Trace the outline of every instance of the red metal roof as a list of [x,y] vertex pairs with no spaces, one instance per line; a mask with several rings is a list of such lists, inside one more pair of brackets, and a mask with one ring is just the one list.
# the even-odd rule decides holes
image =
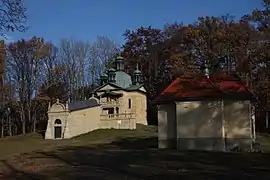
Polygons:
[[214,99],[219,99],[223,98],[230,99],[249,99],[252,97],[252,93],[248,90],[246,86],[237,76],[225,74],[217,74],[211,76],[208,78],[204,76],[196,77],[184,77],[175,79],[154,101],[154,103],[159,103],[176,101],[187,100],[193,100]]

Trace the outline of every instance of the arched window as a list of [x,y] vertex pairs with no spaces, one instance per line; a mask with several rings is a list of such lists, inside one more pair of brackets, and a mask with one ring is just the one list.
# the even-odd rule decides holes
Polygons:
[[61,124],[61,120],[60,119],[56,119],[54,124],[60,125]]
[[129,100],[128,98],[128,108],[131,109],[132,104],[130,103],[132,103],[130,98]]

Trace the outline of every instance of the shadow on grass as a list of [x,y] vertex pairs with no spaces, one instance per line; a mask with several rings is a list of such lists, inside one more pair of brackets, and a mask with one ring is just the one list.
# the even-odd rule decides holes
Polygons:
[[4,160],[0,162],[1,168],[9,169],[7,174],[0,172],[0,179],[15,180],[19,179],[22,180],[30,180],[28,179],[35,180],[41,180],[45,177],[44,176],[34,173],[22,171],[18,169],[17,169],[12,165],[7,162],[7,161]]
[[233,179],[237,178],[246,179],[265,179],[270,176],[270,168],[269,164],[270,158],[269,154],[233,153],[201,152],[193,152],[170,150],[156,150],[157,142],[156,138],[137,139],[131,138],[126,138],[108,144],[91,147],[68,147],[49,152],[37,152],[26,156],[26,160],[41,164],[46,166],[35,172],[23,172],[9,166],[10,173],[2,177],[7,180],[12,179],[23,179],[25,176],[28,179],[37,179],[42,180],[55,178],[67,180],[92,179],[98,179],[102,180],[109,179],[164,179],[177,179],[181,178],[188,179]]
[[139,138],[131,137],[129,138],[122,138],[114,141],[109,144],[103,144],[98,146],[101,148],[108,148],[110,147],[119,149],[123,149],[132,150],[132,149],[137,150],[143,150],[155,148],[155,149],[158,148],[158,139],[157,137]]
[[42,136],[42,138],[45,138],[45,135],[46,131],[44,130],[36,132]]

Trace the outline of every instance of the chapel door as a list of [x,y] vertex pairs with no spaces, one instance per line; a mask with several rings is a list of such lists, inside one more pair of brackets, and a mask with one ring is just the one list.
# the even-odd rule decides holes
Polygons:
[[55,140],[57,138],[61,138],[62,136],[61,137],[62,131],[62,123],[60,119],[56,119],[54,125],[54,132]]
[[56,128],[55,126],[55,138],[61,138],[62,131],[62,127],[61,126],[57,126]]

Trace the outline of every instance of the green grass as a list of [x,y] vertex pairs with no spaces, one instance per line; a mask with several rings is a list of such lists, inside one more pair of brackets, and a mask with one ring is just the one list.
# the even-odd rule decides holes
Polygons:
[[[135,130],[98,130],[67,140],[44,140],[41,135],[35,133],[24,136],[9,137],[0,139],[0,158],[0,179],[11,180],[15,179],[26,180],[37,179],[35,180],[56,179],[70,180],[77,179],[166,179],[190,179],[194,180],[199,179],[266,179],[270,176],[270,154],[264,153],[229,153],[207,152],[188,152],[173,150],[160,150],[150,147],[157,144],[156,134],[156,128],[146,127],[142,126]],[[258,139],[265,151],[270,149],[270,135],[258,135]]]
[[257,138],[257,142],[261,143],[260,144],[260,148],[265,152],[270,152],[270,135],[268,134],[258,134],[256,138]]
[[151,129],[151,127],[147,128],[143,127],[139,127],[138,129],[134,130],[122,130],[112,129],[96,130],[70,139],[60,140],[45,140],[40,133],[32,133],[22,136],[24,135],[15,136],[11,137],[7,137],[0,139],[0,160],[9,157],[13,155],[24,153],[28,153],[34,151],[39,151],[41,150],[46,151],[68,146],[91,146],[104,143],[109,143],[113,141],[127,137],[134,137],[141,138],[146,137],[155,136],[156,134],[155,130]]

